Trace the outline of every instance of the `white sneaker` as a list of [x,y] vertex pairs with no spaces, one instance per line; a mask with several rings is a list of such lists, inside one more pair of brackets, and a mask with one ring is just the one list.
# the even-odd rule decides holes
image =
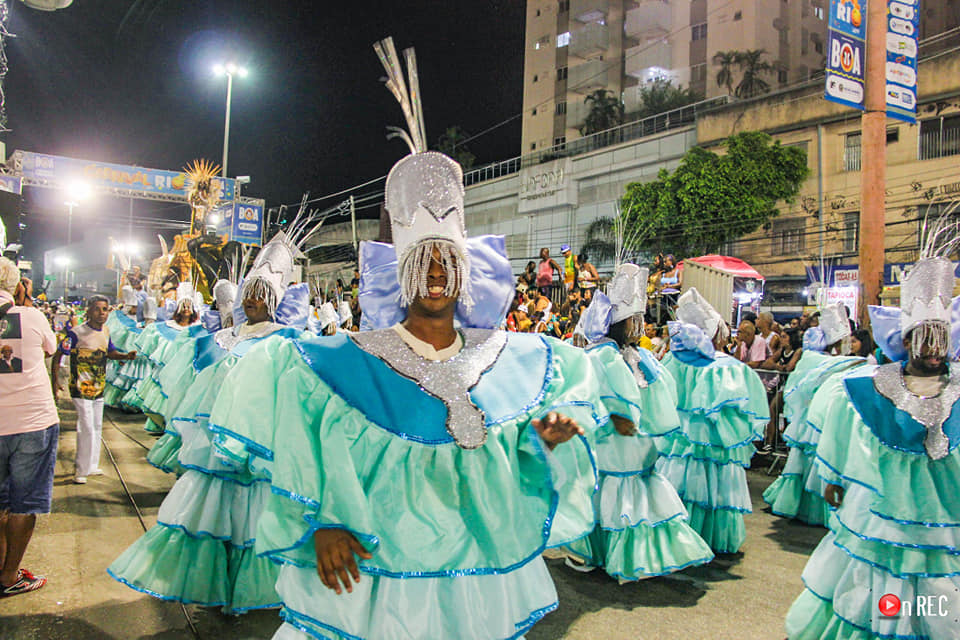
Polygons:
[[75,484],[86,484],[87,482],[87,478],[83,476],[75,476],[74,481]]
[[566,566],[576,571],[584,573],[589,573],[596,569],[596,567],[587,564],[581,560],[568,555],[565,559],[564,562]]
[[104,471],[102,469],[98,468],[93,470],[88,473],[88,476],[100,476],[104,475]]

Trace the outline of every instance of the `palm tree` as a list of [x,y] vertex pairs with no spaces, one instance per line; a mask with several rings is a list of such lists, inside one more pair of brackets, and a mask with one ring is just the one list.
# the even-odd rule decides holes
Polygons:
[[718,71],[715,79],[718,87],[726,87],[729,95],[733,93],[733,65],[737,63],[740,52],[733,50],[727,51],[719,51],[713,56],[712,60],[714,64],[720,66],[720,70]]
[[761,59],[767,53],[762,49],[737,52],[736,62],[742,73],[742,77],[734,92],[737,98],[749,98],[770,92],[770,85],[759,76],[773,72],[773,65]]
[[581,130],[581,135],[585,136],[617,126],[623,123],[624,115],[624,106],[621,100],[612,92],[606,89],[598,89],[585,97],[584,103],[590,106],[590,111]]
[[614,261],[617,257],[617,247],[615,226],[617,219],[610,217],[602,217],[594,220],[586,229],[585,240],[580,250],[590,255],[595,263]]

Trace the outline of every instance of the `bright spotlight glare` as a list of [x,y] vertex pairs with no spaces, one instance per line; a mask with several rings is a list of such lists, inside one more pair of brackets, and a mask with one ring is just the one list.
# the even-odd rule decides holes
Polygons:
[[80,180],[76,180],[71,182],[67,185],[66,192],[69,199],[75,205],[79,202],[84,200],[90,197],[92,190],[89,184]]
[[211,214],[207,219],[207,223],[211,226],[217,226],[220,222],[220,216],[217,214]]
[[223,75],[226,71],[226,70],[222,64],[218,64],[214,65],[213,70],[216,75]]
[[239,67],[237,71],[238,75],[242,78],[243,78],[247,77],[249,72],[248,71],[245,67]]
[[69,257],[65,255],[60,255],[55,258],[56,264],[61,267],[69,265],[71,261]]
[[225,68],[226,68],[227,73],[231,74],[235,74],[237,71],[237,66],[233,63],[228,63]]

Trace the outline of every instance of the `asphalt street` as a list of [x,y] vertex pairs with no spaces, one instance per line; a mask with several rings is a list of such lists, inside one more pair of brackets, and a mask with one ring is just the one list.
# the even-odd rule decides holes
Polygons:
[[[61,403],[61,439],[56,474],[52,515],[41,517],[23,566],[48,577],[49,583],[38,592],[0,600],[0,639],[76,640],[135,639],[176,640],[235,640],[270,637],[280,622],[276,611],[258,611],[234,618],[213,610],[161,601],[123,586],[107,576],[105,568],[155,521],[157,510],[175,478],[148,465],[144,455],[155,439],[142,430],[143,417],[107,410],[104,421],[103,477],[91,477],[86,485],[74,485],[75,416],[69,403]],[[688,569],[670,576],[621,585],[601,572],[582,574],[567,568],[559,558],[547,560],[559,592],[560,606],[525,636],[530,640],[620,640],[704,638],[750,640],[782,639],[785,613],[802,588],[800,576],[807,558],[825,531],[776,517],[765,510],[760,495],[773,479],[762,469],[748,472],[755,513],[746,516],[747,540],[741,553],[716,559],[707,566]]]

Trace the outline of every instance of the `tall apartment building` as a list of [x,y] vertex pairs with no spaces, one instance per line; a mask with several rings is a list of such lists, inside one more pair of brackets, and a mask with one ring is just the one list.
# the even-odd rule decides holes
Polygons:
[[827,10],[829,0],[591,0],[528,0],[525,44],[522,155],[563,143],[580,136],[579,131],[590,109],[584,103],[585,96],[598,89],[606,89],[621,97],[628,114],[639,109],[638,87],[657,78],[670,78],[675,85],[688,86],[708,98],[726,94],[728,88],[718,86],[715,80],[718,69],[711,58],[719,51],[761,49],[767,52],[766,58],[777,70],[766,79],[774,90],[804,80],[823,69],[826,54]]

